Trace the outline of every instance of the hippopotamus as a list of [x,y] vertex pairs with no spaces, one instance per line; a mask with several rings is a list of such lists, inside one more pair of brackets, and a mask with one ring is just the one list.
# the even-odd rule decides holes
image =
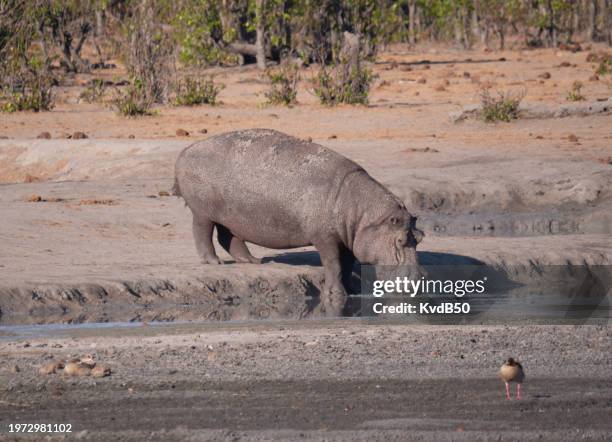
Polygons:
[[182,197],[193,214],[193,235],[199,256],[204,264],[221,264],[211,240],[216,228],[219,244],[239,263],[261,263],[250,252],[245,242],[273,249],[283,249],[312,246],[318,250],[324,270],[324,285],[320,298],[320,308],[325,315],[334,316],[342,314],[347,294],[346,288],[355,260],[377,266],[418,266],[416,248],[424,234],[416,228],[416,217],[409,212],[403,202],[372,177],[359,165],[331,149],[274,130],[253,129],[225,133],[194,143],[183,150],[176,161],[174,194]]

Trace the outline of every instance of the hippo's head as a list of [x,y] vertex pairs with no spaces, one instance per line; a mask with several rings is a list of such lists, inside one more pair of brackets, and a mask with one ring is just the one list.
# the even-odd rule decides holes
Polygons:
[[383,211],[383,215],[374,220],[360,226],[354,241],[353,252],[356,258],[362,263],[366,263],[378,266],[418,266],[416,247],[424,236],[423,232],[416,228],[416,217],[411,215],[400,201]]

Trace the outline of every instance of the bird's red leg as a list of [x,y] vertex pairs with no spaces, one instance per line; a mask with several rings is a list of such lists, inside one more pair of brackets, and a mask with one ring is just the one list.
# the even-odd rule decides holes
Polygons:
[[506,399],[509,400],[511,399],[510,392],[509,384],[506,381],[505,385],[506,391]]
[[516,395],[516,399],[519,400],[521,399],[521,384],[519,383],[517,383]]

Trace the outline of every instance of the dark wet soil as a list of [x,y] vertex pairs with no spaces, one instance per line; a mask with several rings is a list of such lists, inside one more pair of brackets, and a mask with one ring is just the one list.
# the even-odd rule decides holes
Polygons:
[[219,382],[209,381],[173,382],[171,378],[160,384],[130,384],[122,387],[102,381],[65,389],[58,386],[22,391],[27,400],[18,407],[0,403],[2,429],[10,422],[39,422],[70,423],[75,433],[85,430],[95,439],[105,434],[136,432],[142,436],[178,427],[190,430],[230,430],[236,432],[272,432],[278,430],[289,430],[294,433],[324,438],[327,431],[366,434],[376,440],[384,440],[386,433],[393,430],[455,433],[467,432],[477,436],[482,432],[540,434],[553,431],[561,439],[569,440],[578,432],[605,433],[612,436],[612,386],[608,381],[582,377],[563,379],[531,379],[523,400],[505,401],[501,383],[493,379],[463,379],[410,380],[394,379],[329,381],[281,381]]

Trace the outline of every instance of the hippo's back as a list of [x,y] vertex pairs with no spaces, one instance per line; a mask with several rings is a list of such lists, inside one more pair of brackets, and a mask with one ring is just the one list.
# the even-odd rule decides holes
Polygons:
[[[248,230],[246,223],[262,223],[282,236],[280,243],[292,242],[294,246],[304,242],[300,237],[309,235],[308,226],[320,224],[320,218],[330,213],[330,205],[347,175],[356,171],[364,172],[360,166],[330,149],[273,130],[253,129],[222,134],[194,144],[186,148],[180,155],[176,164],[176,179],[179,192],[194,213],[208,216],[214,221],[222,224],[239,234],[242,230]],[[248,235],[242,235],[246,240]]]

